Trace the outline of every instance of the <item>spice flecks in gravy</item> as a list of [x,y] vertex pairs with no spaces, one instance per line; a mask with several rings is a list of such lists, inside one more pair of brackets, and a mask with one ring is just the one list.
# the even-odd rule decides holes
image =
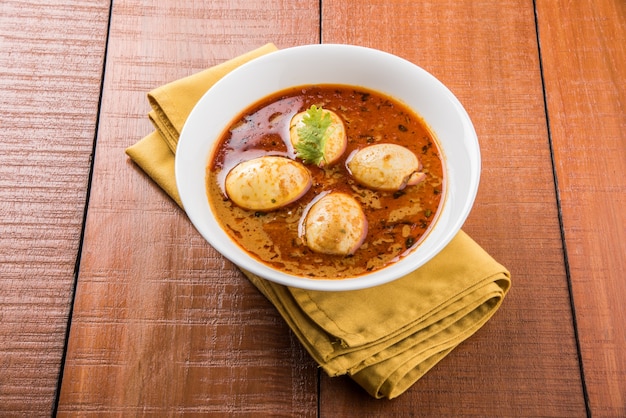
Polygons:
[[[382,268],[396,261],[416,247],[432,225],[442,201],[445,185],[442,157],[435,138],[423,120],[405,105],[380,93],[350,86],[332,85],[320,85],[290,89],[264,99],[242,113],[222,135],[209,161],[206,179],[209,202],[219,222],[232,239],[256,259],[288,274],[311,277],[336,278],[356,277]],[[292,117],[312,105],[331,110],[341,117],[345,126],[347,138],[347,148],[340,160],[333,165],[323,168],[313,165],[306,165],[312,176],[312,186],[299,200],[275,211],[261,212],[242,209],[226,197],[224,186],[225,177],[231,169],[241,162],[265,155],[276,155],[298,160],[290,140],[289,128]],[[334,191],[346,193],[352,196],[361,204],[367,218],[368,232],[365,241],[355,253],[349,256],[329,255],[314,252],[305,245],[299,235],[299,223],[306,207],[317,195]],[[391,143],[401,145],[412,151],[419,159],[426,177],[421,183],[396,191],[375,191],[358,184],[347,169],[346,160],[350,154],[369,145]]]

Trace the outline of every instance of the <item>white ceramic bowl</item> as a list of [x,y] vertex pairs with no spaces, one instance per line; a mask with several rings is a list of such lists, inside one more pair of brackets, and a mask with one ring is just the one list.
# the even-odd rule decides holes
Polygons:
[[[422,266],[444,248],[461,228],[471,209],[478,189],[481,164],[479,147],[475,131],[468,115],[456,97],[436,78],[415,64],[391,54],[368,48],[346,45],[323,44],[296,47],[282,50],[257,58],[231,72],[214,85],[200,100],[191,113],[183,129],[177,149],[175,166],[177,185],[184,208],[195,227],[212,246],[235,264],[264,278],[285,285],[302,288],[331,291],[350,290],[375,286],[392,281]],[[221,134],[239,113],[252,104],[276,92],[291,87],[312,84],[341,84],[365,87],[391,96],[405,103],[421,115],[433,131],[443,153],[446,182],[446,193],[438,219],[428,235],[413,252],[396,263],[367,275],[343,279],[314,279],[285,274],[258,261],[250,256],[228,237],[214,217],[207,199],[205,184],[205,171],[212,148]]]

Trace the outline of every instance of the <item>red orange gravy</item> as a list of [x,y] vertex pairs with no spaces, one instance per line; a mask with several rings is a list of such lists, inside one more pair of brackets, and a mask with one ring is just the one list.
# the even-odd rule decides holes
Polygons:
[[[289,89],[266,98],[244,111],[221,136],[207,167],[206,184],[210,204],[223,228],[234,241],[254,258],[288,274],[310,277],[337,278],[356,277],[382,268],[398,260],[418,245],[431,226],[441,205],[445,187],[442,157],[435,138],[424,121],[404,104],[385,95],[358,87],[335,85],[318,85]],[[308,109],[312,104],[335,112],[344,120],[348,142],[347,149],[339,163],[323,168],[307,164],[313,179],[313,186],[301,199],[281,209],[265,213],[251,211],[240,208],[227,199],[224,189],[224,179],[229,170],[240,162],[264,155],[281,155],[297,160],[289,138],[289,122],[296,113]],[[367,217],[369,228],[365,243],[351,256],[324,255],[311,251],[298,236],[298,225],[305,207],[314,197],[325,191],[341,191],[351,194],[361,203]],[[396,143],[409,149],[417,155],[427,176],[424,182],[396,192],[373,191],[357,184],[346,169],[345,160],[353,151],[377,143]]]

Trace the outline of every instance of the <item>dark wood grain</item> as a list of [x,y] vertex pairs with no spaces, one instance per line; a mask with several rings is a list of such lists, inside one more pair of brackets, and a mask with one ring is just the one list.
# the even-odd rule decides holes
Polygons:
[[45,1],[31,2],[0,0],[0,413],[12,416],[49,416],[53,409],[74,283],[74,271],[79,245],[95,129],[109,8],[108,1]]
[[317,2],[310,1],[269,4],[257,1],[199,3],[191,0],[169,2],[145,1],[116,1],[113,8],[100,127],[98,135],[93,180],[76,299],[58,414],[90,413],[131,415],[148,413],[158,415],[189,413],[224,415],[256,415],[315,416],[317,409],[317,368],[266,299],[232,265],[221,257],[200,237],[181,210],[124,155],[124,149],[151,131],[146,93],[153,88],[227,60],[271,41],[280,47],[317,42],[319,22]]
[[322,416],[343,416],[351,412],[359,416],[379,416],[384,414],[422,416],[586,416],[585,408],[559,227],[558,214],[544,106],[533,2],[512,0],[499,2],[496,8],[491,1],[467,1],[323,2],[323,38],[325,42],[347,42],[383,49],[409,59],[434,74],[454,92],[467,109],[475,125],[481,146],[483,165],[481,184],[476,203],[464,229],[512,272],[512,289],[502,308],[484,328],[454,351],[405,394],[390,403],[373,401],[345,381],[324,378],[321,390]]
[[563,2],[539,1],[537,7],[549,119],[561,202],[563,223],[582,357],[591,413],[595,416],[626,416],[626,281],[624,277],[626,264],[626,2],[619,0]]

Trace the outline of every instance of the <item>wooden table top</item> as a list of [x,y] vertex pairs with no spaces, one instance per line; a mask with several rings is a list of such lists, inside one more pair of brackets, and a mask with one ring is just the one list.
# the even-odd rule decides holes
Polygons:
[[[0,416],[142,415],[345,416],[425,416],[626,417],[626,3],[622,0],[506,0],[502,1],[466,0],[297,0],[269,1],[44,0],[37,2],[0,0]],[[237,270],[202,239],[179,208],[124,154],[124,149],[149,133],[147,91],[226,60],[270,42],[281,48],[312,43],[347,43],[383,49],[420,65],[447,85],[466,107],[478,134],[484,164],[477,201],[463,229],[511,271],[513,286],[502,307],[489,322],[396,400],[374,400],[349,378],[331,378],[322,373],[269,302]]]

